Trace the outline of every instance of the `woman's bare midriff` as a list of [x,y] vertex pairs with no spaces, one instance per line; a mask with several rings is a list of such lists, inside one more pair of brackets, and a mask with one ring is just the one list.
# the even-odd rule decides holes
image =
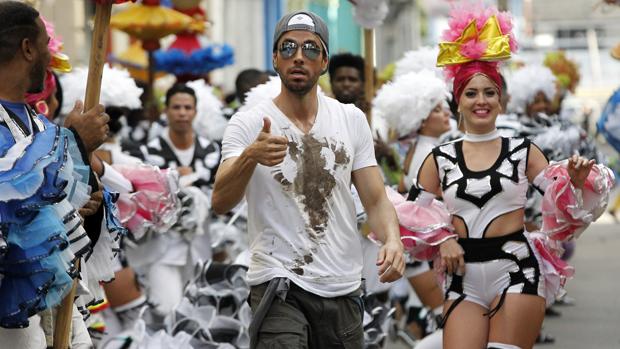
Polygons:
[[[524,209],[519,209],[500,216],[491,222],[484,235],[485,238],[496,237],[508,235],[524,228]],[[467,229],[461,218],[453,216],[452,223],[456,232],[460,238],[468,238]]]

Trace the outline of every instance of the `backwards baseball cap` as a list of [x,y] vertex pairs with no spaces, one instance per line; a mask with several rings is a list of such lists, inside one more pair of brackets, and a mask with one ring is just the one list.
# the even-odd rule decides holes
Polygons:
[[317,15],[309,11],[298,11],[286,15],[281,18],[277,24],[275,29],[273,41],[273,51],[277,50],[277,42],[283,34],[289,31],[298,30],[308,31],[318,35],[325,49],[327,54],[329,54],[328,44],[329,42],[329,35],[327,26],[323,20]]

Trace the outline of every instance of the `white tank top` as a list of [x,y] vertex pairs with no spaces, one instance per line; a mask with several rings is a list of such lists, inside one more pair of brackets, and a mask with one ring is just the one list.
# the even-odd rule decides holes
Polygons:
[[441,145],[433,149],[432,153],[436,162],[442,189],[444,202],[452,215],[461,218],[465,224],[469,238],[483,238],[490,223],[501,215],[520,209],[525,206],[528,183],[526,172],[530,141],[525,138],[502,138],[501,151],[499,157],[489,169],[482,171],[472,171],[467,168],[462,149],[463,143],[462,139]]

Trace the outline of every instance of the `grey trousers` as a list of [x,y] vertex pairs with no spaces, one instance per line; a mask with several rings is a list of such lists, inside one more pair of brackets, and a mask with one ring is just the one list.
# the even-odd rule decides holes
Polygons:
[[[251,345],[251,349],[297,349],[320,349],[340,348],[347,349],[362,349],[364,344],[362,323],[363,305],[361,298],[361,291],[356,291],[348,295],[332,298],[324,298],[306,291],[291,282],[288,291],[284,293],[284,297],[277,296],[273,298],[269,307],[264,313],[264,317],[260,323],[254,325],[257,332],[256,338]],[[255,315],[260,302],[267,290],[269,282],[256,286],[252,286],[249,299],[252,310]]]

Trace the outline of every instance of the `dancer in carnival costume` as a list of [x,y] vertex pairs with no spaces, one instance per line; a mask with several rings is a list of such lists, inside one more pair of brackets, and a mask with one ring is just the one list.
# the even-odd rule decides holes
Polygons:
[[[431,70],[423,69],[418,72],[410,72],[397,77],[393,82],[384,84],[373,101],[373,108],[375,119],[383,119],[389,128],[397,131],[399,142],[407,144],[409,148],[404,158],[404,174],[399,187],[399,192],[407,192],[415,183],[418,173],[423,161],[435,146],[439,145],[439,136],[450,130],[450,117],[446,110],[447,106],[446,99],[450,97],[446,83]],[[437,283],[435,275],[426,261],[420,261],[410,260],[407,265],[405,275],[423,304],[432,310],[434,314],[438,316],[442,314],[443,296]],[[433,330],[432,325],[429,331]]]
[[[597,123],[597,131],[604,136],[610,146],[611,145],[618,153],[616,156],[616,160],[620,155],[620,87],[613,92],[604,107],[600,117]],[[613,205],[610,205],[609,212],[617,220],[616,214],[620,207],[620,195],[617,193]],[[611,56],[620,62],[620,42],[611,51]],[[615,171],[618,171],[617,166]]]
[[[123,202],[127,201],[127,196],[136,191],[131,181],[112,165],[120,166],[136,167],[144,166],[140,159],[124,154],[121,150],[119,134],[123,126],[124,117],[129,111],[141,108],[141,102],[140,97],[143,91],[136,84],[127,71],[109,67],[105,65],[102,75],[100,103],[104,105],[107,113],[110,117],[108,139],[94,152],[102,162],[104,170],[100,180],[106,188],[120,194]],[[98,321],[90,326],[91,335],[93,339],[100,337],[102,333],[114,333],[118,327],[129,327],[137,315],[137,310],[146,303],[146,298],[138,286],[133,269],[128,266],[124,255],[122,251],[116,258],[114,266],[114,281],[103,285],[106,296],[105,306],[99,306],[96,310],[103,311],[103,317],[97,313]],[[79,67],[74,69],[71,73],[63,74],[60,79],[63,87],[62,108],[65,114],[81,96],[85,95],[88,69]],[[107,321],[114,318],[111,313],[118,315],[119,326],[115,326],[116,321]],[[127,205],[118,203],[124,210],[120,213],[126,215]],[[126,223],[127,218],[123,217],[122,223]],[[166,216],[160,211],[161,217]],[[146,172],[139,172],[144,176]],[[96,312],[91,309],[91,313]]]
[[[180,219],[169,230],[166,234],[156,234],[148,237],[128,253],[130,264],[147,271],[146,276],[150,301],[156,304],[156,310],[159,315],[165,316],[182,300],[183,286],[190,278],[193,264],[200,260],[208,260],[212,257],[208,233],[209,197],[220,159],[220,147],[217,143],[201,136],[194,128],[194,121],[197,116],[197,107],[207,110],[212,108],[203,108],[202,104],[208,102],[203,99],[199,100],[195,90],[185,84],[175,84],[166,92],[165,113],[169,124],[158,137],[141,147],[145,163],[164,169],[176,170],[179,175],[179,186],[183,189],[179,192],[180,204],[183,206]],[[216,122],[210,122],[208,127],[215,128]],[[218,105],[215,109],[219,110],[222,105]]]
[[[578,156],[550,165],[539,148],[525,138],[501,138],[494,124],[500,109],[501,79],[497,67],[498,61],[510,58],[510,54],[516,49],[509,14],[465,3],[452,9],[448,30],[444,33],[437,64],[445,67],[449,75],[454,77],[453,90],[467,134],[463,139],[437,146],[422,164],[417,183],[422,191],[412,202],[393,196],[406,248],[417,258],[438,258],[436,263],[445,273],[444,348],[532,348],[543,322],[546,300],[553,301],[556,293],[572,270],[557,257],[556,242],[576,237],[604,211],[613,178],[610,169]],[[528,183],[532,183],[544,192],[542,230],[536,234],[524,232],[524,210]]]
[[[0,292],[3,301],[0,310],[0,326],[12,329],[0,331],[3,345],[19,348],[44,348],[52,342],[52,311],[69,291],[78,272],[75,267],[76,258],[82,258],[81,279],[87,280],[86,271],[93,271],[86,260],[92,258],[105,264],[101,253],[95,252],[99,238],[109,242],[111,233],[100,232],[103,216],[109,216],[101,209],[101,200],[109,209],[111,201],[109,194],[98,189],[96,179],[88,165],[89,154],[106,138],[108,117],[99,105],[83,114],[81,103],[77,103],[65,122],[66,128],[53,125],[44,116],[35,114],[25,101],[26,93],[41,93],[45,88],[46,70],[50,62],[49,39],[44,24],[36,10],[22,3],[7,1],[0,3],[0,62],[0,79],[4,82],[0,88],[0,147],[2,156],[0,214],[1,227]],[[91,345],[89,339],[75,343],[75,336],[81,329],[74,327],[73,346],[83,348]],[[85,230],[91,223],[99,228]],[[91,186],[94,195],[88,194]],[[106,265],[97,265],[105,269]]]
[[401,277],[404,267],[402,244],[399,239],[396,217],[383,189],[383,182],[375,161],[371,131],[363,113],[353,105],[346,105],[317,93],[318,79],[327,69],[329,60],[328,31],[325,22],[312,12],[302,11],[285,15],[278,23],[274,33],[273,62],[282,82],[281,92],[275,99],[263,101],[249,110],[237,113],[228,124],[223,141],[223,161],[217,174],[212,201],[214,211],[225,214],[246,196],[248,204],[248,223],[251,242],[251,258],[247,280],[251,287],[250,302],[254,316],[250,329],[251,348],[322,348],[348,346],[358,348],[363,346],[362,309],[360,296],[362,259],[351,187],[352,182],[356,186],[369,217],[370,228],[378,233],[384,243],[377,260],[382,282],[391,282]]
[[[565,159],[577,154],[599,162],[601,158],[593,139],[589,137],[586,131],[566,118],[556,114],[549,114],[548,111],[553,109],[551,104],[557,93],[557,79],[549,68],[541,65],[527,65],[514,73],[510,80],[509,87],[511,97],[508,106],[509,111],[519,119],[520,125],[514,129],[515,135],[528,138],[538,146],[549,160],[558,161]],[[542,222],[542,213],[540,207],[542,195],[532,187],[528,193],[528,201],[526,209],[526,228],[531,231],[540,229]]]

